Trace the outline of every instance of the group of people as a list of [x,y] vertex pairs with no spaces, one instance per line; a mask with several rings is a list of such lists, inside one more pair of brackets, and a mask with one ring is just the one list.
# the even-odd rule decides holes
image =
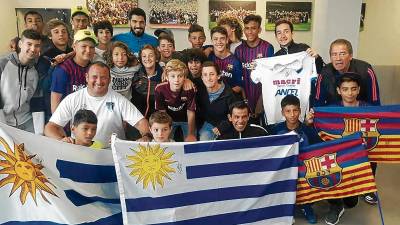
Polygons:
[[[212,45],[204,45],[206,38],[203,27],[193,23],[188,30],[188,40],[192,47],[177,52],[172,31],[166,28],[154,31],[157,38],[145,32],[146,14],[141,8],[134,8],[128,14],[130,31],[113,36],[113,28],[110,21],[100,21],[92,25],[93,31],[88,29],[90,18],[89,11],[85,7],[79,6],[72,9],[71,18],[73,29],[71,34],[66,24],[58,20],[50,20],[44,27],[42,15],[32,10],[25,14],[25,29],[17,42],[13,39],[14,50],[0,58],[0,108],[8,125],[33,133],[32,111],[45,111],[47,123],[44,132],[45,136],[66,142],[96,148],[109,148],[111,133],[117,133],[118,137],[134,140],[159,142],[228,139],[236,139],[286,133],[294,130],[301,138],[300,148],[321,141],[313,127],[313,110],[308,111],[306,118],[301,118],[300,99],[293,95],[288,95],[281,100],[281,111],[285,121],[275,124],[265,124],[261,85],[253,82],[250,76],[255,67],[254,60],[305,51],[314,58],[319,76],[310,93],[310,106],[322,106],[333,105],[347,107],[355,107],[380,104],[378,83],[373,69],[367,62],[352,58],[352,44],[344,39],[337,39],[330,45],[330,63],[325,64],[322,58],[306,44],[293,42],[293,24],[287,20],[279,20],[275,27],[275,37],[281,48],[275,52],[272,45],[260,37],[262,19],[260,15],[249,14],[243,20],[243,25],[234,17],[221,18],[210,32]],[[330,209],[324,220],[328,224],[338,224],[345,207],[354,207],[358,200],[357,196],[343,199],[330,200]],[[308,221],[313,224],[317,222],[312,205],[308,204],[301,207]],[[376,204],[376,196],[372,193],[365,196],[365,201]]]
[[151,1],[151,7],[149,15],[149,22],[152,24],[182,24],[186,25],[196,23],[197,19],[197,8],[198,10],[197,1],[192,0],[188,1],[179,1],[164,0],[160,1]]

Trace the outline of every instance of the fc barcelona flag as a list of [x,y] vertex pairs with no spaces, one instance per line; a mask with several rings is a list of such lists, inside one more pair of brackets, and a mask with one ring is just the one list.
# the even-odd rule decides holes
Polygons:
[[322,139],[326,141],[335,139],[352,134],[356,132],[361,132],[364,139],[367,144],[367,148],[370,161],[379,162],[400,163],[400,105],[392,105],[390,106],[378,106],[356,107],[318,107],[314,108],[315,116],[314,121],[314,125]]
[[297,204],[302,204],[314,202],[325,199],[342,198],[376,191],[376,187],[374,177],[368,159],[368,155],[360,133],[357,133],[352,135],[339,139],[313,145],[303,148],[302,152],[299,156],[300,161],[299,170],[299,176],[297,186]]

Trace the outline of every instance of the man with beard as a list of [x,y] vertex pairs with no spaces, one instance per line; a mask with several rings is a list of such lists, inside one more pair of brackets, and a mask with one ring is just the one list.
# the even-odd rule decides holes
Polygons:
[[112,41],[119,41],[123,42],[128,45],[129,48],[132,53],[134,53],[137,57],[140,50],[144,45],[149,44],[154,47],[158,47],[158,41],[155,37],[145,33],[146,19],[146,14],[143,9],[139,8],[133,8],[128,14],[129,23],[131,28],[130,32],[119,34],[113,37]]

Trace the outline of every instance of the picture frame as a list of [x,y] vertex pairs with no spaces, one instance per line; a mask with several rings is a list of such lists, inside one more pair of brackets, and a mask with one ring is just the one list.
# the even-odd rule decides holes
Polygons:
[[275,22],[281,19],[286,19],[293,23],[294,29],[296,31],[311,31],[312,6],[312,2],[286,2],[266,1],[266,10],[265,31],[275,31]]

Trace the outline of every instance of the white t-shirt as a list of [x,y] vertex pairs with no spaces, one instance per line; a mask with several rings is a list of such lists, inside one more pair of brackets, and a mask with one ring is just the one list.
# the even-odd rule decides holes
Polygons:
[[97,133],[93,140],[97,140],[105,144],[105,147],[109,147],[109,144],[112,133],[116,133],[118,137],[124,139],[125,135],[122,121],[126,121],[133,126],[144,117],[131,102],[121,95],[109,88],[108,92],[105,96],[99,97],[94,97],[89,95],[86,88],[84,88],[67,96],[65,99],[63,99],[50,119],[50,121],[64,127],[69,121],[73,122],[73,118],[76,112],[80,109],[87,109],[93,111],[96,115],[98,120],[97,129]]
[[103,50],[96,47],[95,50],[95,54],[93,59],[92,62],[96,62],[99,61],[105,63],[106,63],[106,61],[104,57],[103,56],[103,55],[106,50]]
[[261,82],[262,86],[263,102],[268,124],[273,124],[279,122],[284,121],[284,117],[282,116],[280,102],[287,95],[294,95],[300,99],[301,114],[299,119],[302,121],[309,106],[309,98],[311,90],[311,79],[317,76],[315,65],[315,58],[310,56],[304,51],[303,52],[279,56],[268,58],[264,58],[255,60],[256,64],[256,68],[252,71],[251,76],[252,80],[256,83]]

